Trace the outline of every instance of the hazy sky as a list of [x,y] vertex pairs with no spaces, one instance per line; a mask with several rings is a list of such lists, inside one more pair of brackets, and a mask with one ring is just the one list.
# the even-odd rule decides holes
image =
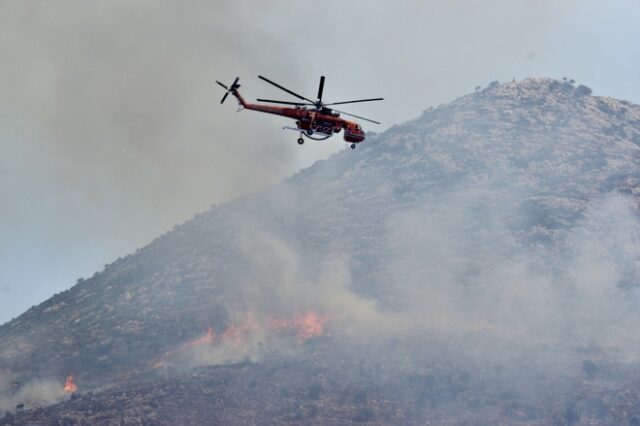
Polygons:
[[364,125],[375,132],[419,115],[423,110],[472,91],[477,85],[532,76],[569,77],[592,88],[595,93],[640,102],[640,4],[635,0],[609,2],[586,0],[414,1],[134,1],[58,1],[0,0],[0,324],[100,269],[103,265],[148,243],[153,238],[211,205],[273,184],[299,169],[346,146],[338,137],[324,143],[296,145],[296,133],[279,130],[286,120],[247,111],[237,114],[234,99],[220,106],[221,89],[213,84],[215,78],[228,82],[239,75],[246,99],[265,97],[287,99],[287,95],[255,78],[259,73],[313,98],[320,74],[326,75],[325,99],[338,101],[362,97],[386,97],[383,103],[354,105],[344,110],[383,121],[383,126]]

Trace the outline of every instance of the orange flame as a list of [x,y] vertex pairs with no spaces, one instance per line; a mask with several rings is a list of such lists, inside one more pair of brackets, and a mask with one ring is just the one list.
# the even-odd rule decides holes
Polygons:
[[188,341],[184,343],[181,347],[177,348],[165,353],[158,359],[153,362],[152,367],[157,369],[166,366],[166,360],[177,353],[196,347],[209,344],[213,344],[215,337],[215,333],[212,327],[208,327],[206,333],[199,338]]
[[296,340],[300,344],[313,337],[321,336],[326,334],[326,323],[329,318],[314,311],[309,311],[301,315],[290,317],[269,317],[265,323],[258,323],[251,312],[247,314],[242,322],[230,324],[221,334],[217,335],[212,327],[208,327],[205,335],[196,339],[188,341],[177,348],[166,353],[152,364],[153,368],[160,368],[166,366],[169,359],[182,352],[199,346],[217,344],[229,344],[237,348],[249,337],[265,329],[275,332],[285,332],[290,329],[295,332]]
[[74,379],[72,375],[67,375],[66,380],[63,390],[67,393],[73,393],[77,392],[78,389],[74,381]]
[[235,346],[239,346],[246,337],[261,330],[261,327],[255,320],[252,313],[248,313],[240,324],[232,324],[223,332],[221,341],[228,342]]
[[313,311],[310,311],[301,316],[293,318],[292,323],[297,332],[297,339],[300,344],[313,337],[325,335],[325,322],[329,319],[325,316],[323,316]]

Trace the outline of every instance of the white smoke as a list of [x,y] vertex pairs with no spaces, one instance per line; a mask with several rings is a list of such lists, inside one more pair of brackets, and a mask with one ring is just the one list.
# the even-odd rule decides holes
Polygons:
[[25,384],[15,385],[8,381],[0,382],[0,412],[10,411],[11,412],[18,410],[18,405],[22,409],[26,409],[44,406],[60,401],[69,396],[64,392],[62,384],[51,380],[34,380]]

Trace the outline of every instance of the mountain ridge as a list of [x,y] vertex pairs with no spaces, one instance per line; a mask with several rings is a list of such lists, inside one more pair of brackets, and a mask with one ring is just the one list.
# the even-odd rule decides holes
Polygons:
[[[528,79],[521,82],[490,86],[482,91],[462,97],[448,104],[426,110],[422,116],[404,123],[402,128],[430,128],[447,112],[445,108],[456,108],[470,100],[475,100],[480,96],[488,95],[501,97],[506,89],[508,94],[512,87],[516,87],[518,96],[524,96],[525,90],[533,84],[538,91],[540,87],[556,90],[566,98],[575,99],[576,90],[571,83],[548,79]],[[173,230],[164,234],[136,252],[107,265],[103,271],[95,274],[92,278],[78,280],[79,290],[105,274],[113,273],[115,268],[119,268],[118,273],[122,274],[124,269],[134,263],[133,256],[144,256],[148,250],[157,247],[161,248],[171,231],[178,236],[184,227],[195,226],[207,216],[215,216],[215,206],[209,211],[197,214],[194,218],[180,225],[175,226]],[[336,177],[348,181],[351,175],[361,164],[361,160],[356,160],[355,165],[350,162],[355,157],[346,151],[334,155],[329,159],[318,162],[311,167],[298,173],[284,181],[285,185],[295,182],[304,185],[309,177],[313,177],[320,171],[326,174],[327,166],[332,162],[340,164],[346,160],[349,167],[354,166],[351,170],[341,170],[345,174],[336,176],[331,183],[338,185]],[[590,102],[591,110],[596,105],[602,105],[605,112],[611,110],[618,116],[623,108],[635,108],[633,124],[640,124],[639,108],[625,101],[616,101],[609,98],[593,98],[595,102]],[[455,178],[457,173],[463,168],[464,164],[457,164],[449,158],[433,155],[432,158],[444,167],[447,179]],[[383,135],[377,135],[368,140],[369,148],[383,150],[389,147],[382,141],[390,138],[393,142],[389,146],[398,142],[392,137],[398,126],[393,126]],[[254,199],[259,199],[270,193],[277,192],[277,188],[271,188],[241,197],[224,204],[232,209],[234,205],[241,205]],[[635,195],[637,191],[637,179],[625,177],[613,185]],[[55,312],[58,308],[55,302],[59,296],[68,293],[64,291],[34,308],[46,312]],[[17,318],[0,326],[4,330],[14,328],[23,320]],[[631,136],[627,135],[627,140],[634,141],[636,148],[640,143],[640,132],[636,130]],[[502,111],[500,118],[512,115],[510,111]],[[405,150],[415,149],[411,143],[404,145]],[[537,101],[543,101],[548,98],[542,95]],[[379,157],[371,159],[372,162],[381,161]],[[403,186],[402,182],[395,181],[396,186]],[[470,116],[464,121],[468,124]],[[328,168],[339,168],[332,165]],[[580,188],[573,190],[579,193]],[[31,308],[26,314],[35,309]],[[606,135],[606,129],[602,133]]]
[[[634,289],[640,276],[634,243],[640,176],[640,106],[610,98],[591,96],[589,88],[554,79],[530,79],[494,85],[426,111],[419,117],[372,136],[355,151],[342,151],[301,171],[276,186],[234,200],[197,215],[128,256],[107,265],[103,271],[0,326],[0,371],[9,371],[0,383],[76,376],[83,389],[106,389],[116,383],[155,374],[153,364],[166,357],[177,363],[185,360],[178,348],[203,338],[208,327],[219,337],[233,327],[247,329],[276,320],[294,324],[294,316],[316,311],[331,318],[320,334],[300,346],[286,332],[251,331],[261,338],[236,350],[188,354],[188,366],[231,365],[246,359],[258,363],[290,356],[307,356],[350,339],[378,339],[375,329],[385,336],[424,336],[423,324],[439,333],[492,334],[501,342],[523,334],[527,340],[515,340],[524,348],[534,342],[557,346],[568,327],[577,337],[568,340],[570,346],[584,339],[599,341],[598,355],[607,360],[614,345],[595,321],[583,321],[592,299],[589,291],[606,292],[596,284],[572,301],[556,294],[555,286],[571,289],[587,279],[571,275],[593,262],[609,273],[600,281]],[[520,289],[522,276],[531,277],[538,287],[531,295]],[[535,311],[548,305],[559,306],[544,319]],[[618,220],[628,224],[627,237],[615,227]],[[622,330],[628,321],[616,316],[613,325]],[[575,302],[575,319],[563,309]],[[621,308],[616,295],[608,310]],[[493,353],[472,338],[482,353]],[[501,280],[514,285],[500,287]]]

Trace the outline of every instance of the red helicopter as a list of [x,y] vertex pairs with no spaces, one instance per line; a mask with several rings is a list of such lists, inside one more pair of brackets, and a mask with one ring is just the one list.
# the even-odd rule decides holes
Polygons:
[[335,105],[383,100],[383,98],[375,98],[329,103],[323,103],[322,99],[325,77],[320,77],[317,100],[313,101],[294,92],[262,76],[257,76],[261,79],[305,102],[295,102],[261,99],[256,100],[260,102],[269,102],[278,104],[291,105],[287,107],[273,105],[266,105],[247,103],[237,90],[240,88],[238,76],[229,87],[219,81],[215,82],[226,90],[226,92],[219,103],[223,103],[230,93],[237,98],[241,109],[246,109],[293,118],[296,122],[296,127],[283,127],[283,129],[299,131],[300,135],[297,141],[301,146],[304,142],[303,136],[313,140],[325,140],[344,129],[344,140],[351,143],[350,147],[355,150],[356,144],[365,140],[365,133],[358,123],[340,118],[341,114],[378,124],[379,122],[327,107]]

